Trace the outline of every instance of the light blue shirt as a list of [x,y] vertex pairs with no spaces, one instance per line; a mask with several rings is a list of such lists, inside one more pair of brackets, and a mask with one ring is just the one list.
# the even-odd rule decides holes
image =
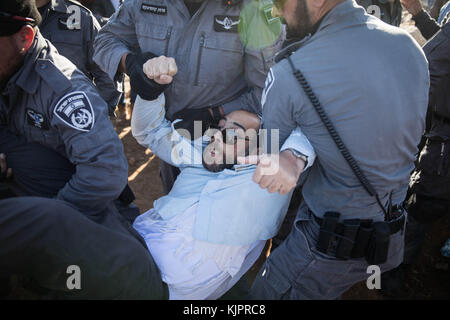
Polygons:
[[[154,203],[154,208],[164,220],[168,220],[198,203],[193,237],[199,240],[230,245],[247,245],[259,240],[266,240],[276,235],[287,211],[292,192],[288,194],[270,193],[265,189],[260,188],[252,179],[255,169],[255,165],[236,165],[231,169],[216,173],[206,170],[203,166],[201,160],[203,148],[209,140],[200,138],[194,141],[187,139],[179,134],[165,117],[165,98],[162,94],[156,101],[145,101],[138,96],[135,103],[131,125],[133,135],[140,144],[151,149],[153,153],[168,163],[180,167],[181,172],[169,194],[158,199]],[[308,167],[314,162],[315,155],[312,147],[299,129],[293,131],[292,135],[288,138],[282,149],[292,148],[308,156]]]

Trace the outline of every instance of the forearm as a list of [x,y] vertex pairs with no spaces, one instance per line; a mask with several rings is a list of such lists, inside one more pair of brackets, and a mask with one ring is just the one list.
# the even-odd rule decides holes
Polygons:
[[119,10],[120,12],[116,13],[99,32],[94,42],[94,60],[100,67],[104,71],[108,74],[111,79],[114,79],[118,73],[126,72],[123,62],[125,57],[123,56],[133,51],[131,49],[138,45],[137,38],[134,28],[133,21],[132,4],[128,4],[124,3]]
[[106,73],[102,71],[99,67],[95,65],[93,69],[94,81],[97,88],[101,97],[106,101],[109,111],[114,110],[119,100],[121,92],[119,90],[120,86],[121,88],[122,81],[118,81],[119,79],[112,81]]
[[238,110],[245,110],[256,114],[260,116],[262,115],[262,111],[260,99],[261,99],[262,89],[258,88],[254,88],[247,92],[246,92],[235,99],[229,102],[222,105],[224,113],[227,114],[233,111]]
[[429,14],[422,9],[422,10],[417,13],[418,14],[413,15],[413,19],[415,22],[416,27],[419,29],[422,34],[427,40],[429,39],[440,30],[440,25],[432,18],[431,18]]
[[286,140],[280,150],[280,152],[287,151],[288,149],[292,149],[306,157],[306,163],[304,163],[305,167],[301,170],[305,170],[311,166],[312,166],[315,160],[316,156],[313,146],[311,144],[298,126],[297,128],[293,130],[289,137]]
[[131,122],[131,128],[133,136],[137,141],[141,145],[148,148],[161,159],[174,166],[180,166],[183,162],[183,156],[190,156],[190,150],[179,157],[180,146],[184,146],[185,141],[183,141],[181,136],[174,130],[171,124],[165,117],[165,98],[162,93],[157,99],[152,101],[144,100],[139,96],[137,96],[133,110]]

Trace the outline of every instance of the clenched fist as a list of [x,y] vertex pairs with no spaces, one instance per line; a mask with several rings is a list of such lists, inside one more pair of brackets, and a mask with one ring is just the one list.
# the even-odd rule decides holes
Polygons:
[[408,12],[414,16],[418,14],[422,10],[422,6],[420,2],[420,0],[400,0],[402,5],[403,5]]
[[173,76],[177,73],[178,69],[174,58],[161,56],[150,59],[143,66],[143,70],[147,77],[152,80],[159,84],[170,84],[173,80]]
[[283,195],[288,193],[295,187],[300,175],[303,171],[305,166],[305,161],[294,156],[290,150],[285,150],[278,154],[273,154],[257,156],[258,155],[252,155],[245,157],[238,157],[237,159],[239,164],[254,164],[257,166],[253,177],[254,182],[259,184],[262,189],[266,189],[271,193],[277,192]]

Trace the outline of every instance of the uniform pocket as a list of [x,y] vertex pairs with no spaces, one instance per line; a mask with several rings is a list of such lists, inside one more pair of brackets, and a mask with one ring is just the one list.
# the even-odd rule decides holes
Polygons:
[[264,288],[256,288],[256,291],[260,291],[262,290],[266,292],[257,292],[264,295],[265,299],[276,300],[281,300],[286,294],[291,287],[290,280],[283,275],[273,264],[269,259],[263,268],[261,275],[262,279],[265,279],[264,284],[268,285],[268,290],[264,290]]
[[60,138],[49,130],[44,130],[30,126],[27,128],[28,134],[28,136],[32,138],[31,139],[30,141],[37,142],[52,149],[59,145],[58,144],[60,140]]
[[83,38],[83,34],[81,30],[67,31],[63,31],[59,30],[59,32],[55,32],[51,34],[50,39],[52,43],[57,49],[59,53],[69,59],[72,63],[76,64],[78,68],[84,69],[86,64],[88,51],[87,46]]
[[168,26],[163,26],[154,24],[138,22],[136,24],[136,33],[140,47],[143,52],[151,52],[159,56],[163,55],[168,56],[168,47],[172,32],[172,28]]
[[244,51],[239,35],[230,34],[226,33],[222,34],[210,34],[202,33],[198,42],[197,57],[197,65],[195,75],[195,85],[205,86],[213,84],[225,87],[229,86],[243,73],[244,69],[243,61]]

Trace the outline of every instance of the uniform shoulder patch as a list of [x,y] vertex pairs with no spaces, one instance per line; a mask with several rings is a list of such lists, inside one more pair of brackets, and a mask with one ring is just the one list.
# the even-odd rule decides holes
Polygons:
[[72,92],[62,97],[56,105],[53,112],[61,121],[70,127],[80,131],[87,132],[93,128],[95,120],[95,115],[91,103],[89,99],[85,93],[81,91],[75,91],[77,92]]
[[270,69],[265,82],[265,86],[262,94],[261,105],[263,108],[266,101],[268,92],[269,92],[272,87],[275,80],[275,76],[274,75],[272,67],[271,69]]
[[268,25],[275,23],[281,23],[281,22],[280,18],[272,16],[272,6],[269,6],[262,9],[262,10],[267,23]]

